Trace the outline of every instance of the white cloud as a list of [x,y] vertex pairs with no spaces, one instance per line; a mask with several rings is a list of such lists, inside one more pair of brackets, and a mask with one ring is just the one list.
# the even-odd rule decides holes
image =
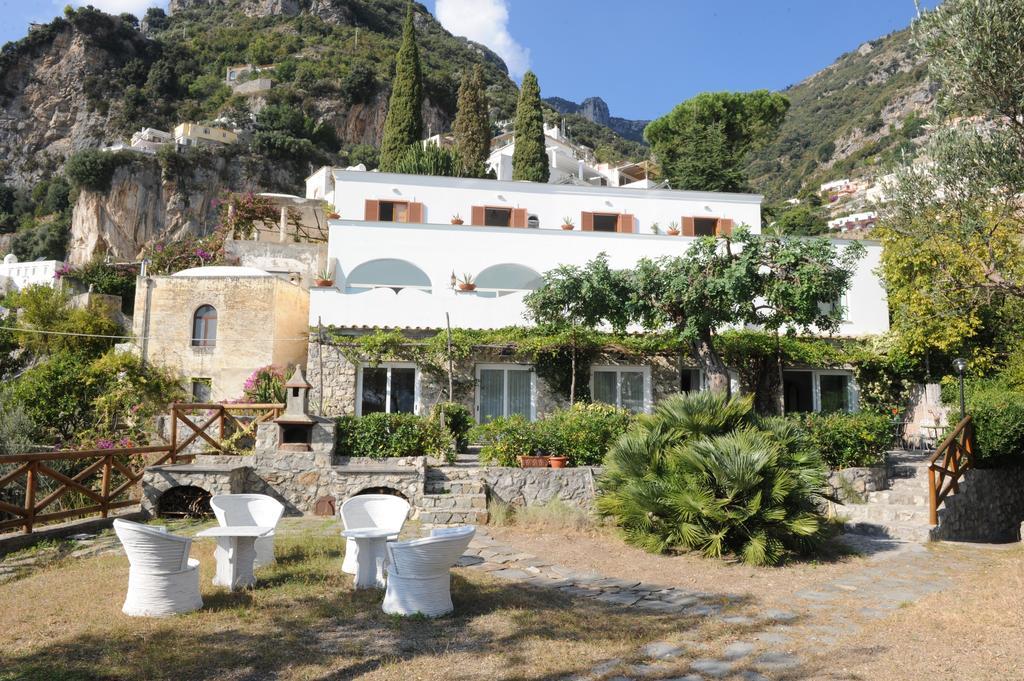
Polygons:
[[452,34],[463,36],[488,47],[499,55],[505,62],[512,76],[519,79],[529,66],[529,50],[517,42],[508,32],[508,20],[509,16],[507,0],[436,0],[436,18]]
[[[167,0],[72,0],[71,4],[75,6],[91,5],[95,8],[113,15],[117,15],[126,12],[134,14],[137,18],[141,18],[149,7],[157,6],[166,9],[167,5]],[[55,1],[55,4],[64,5],[65,1]]]

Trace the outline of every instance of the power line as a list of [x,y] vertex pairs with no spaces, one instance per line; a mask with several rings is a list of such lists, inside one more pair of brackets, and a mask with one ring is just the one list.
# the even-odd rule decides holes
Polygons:
[[[18,327],[0,326],[0,330],[12,331],[19,333],[31,333],[43,335],[50,335],[119,340],[153,340],[158,338],[173,341],[193,341],[191,337],[168,338],[167,336],[152,336],[146,337],[140,336],[96,334],[76,332],[68,332],[51,330],[33,329]],[[224,338],[218,337],[214,339],[216,343],[225,342],[250,342],[259,341],[282,342],[303,341],[308,340],[308,336],[292,338],[267,338],[263,337],[245,338]]]

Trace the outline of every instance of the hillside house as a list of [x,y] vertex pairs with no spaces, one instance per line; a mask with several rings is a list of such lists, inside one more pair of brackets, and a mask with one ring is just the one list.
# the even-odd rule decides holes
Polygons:
[[28,286],[39,284],[43,285],[54,286],[59,280],[56,275],[57,271],[65,264],[61,261],[53,260],[40,260],[28,262],[20,262],[14,253],[5,255],[0,266],[0,294],[19,291]]
[[[531,183],[363,172],[324,167],[307,179],[307,196],[332,202],[344,219],[330,221],[328,256],[335,265],[333,286],[310,290],[309,326],[322,324],[354,336],[376,327],[401,329],[414,334],[444,328],[448,318],[454,328],[492,329],[525,324],[523,297],[540,285],[542,273],[562,264],[582,264],[605,252],[613,267],[630,267],[640,258],[677,254],[700,236],[730,234],[737,224],[759,231],[762,198],[756,195]],[[368,413],[372,411],[427,411],[443,392],[409,361],[359,367],[335,348],[310,344],[308,371],[314,386],[322,379],[324,413]],[[485,350],[471,357],[465,370],[474,378],[472,392],[461,397],[481,420],[518,412],[534,419],[560,405],[560,399],[542,384],[532,367],[511,363],[499,353]],[[592,366],[591,390],[595,398],[647,412],[662,395],[701,387],[703,378],[687,357],[667,358],[645,365],[615,354]],[[847,318],[841,332],[847,336],[883,333],[889,328],[885,293],[873,271],[879,264],[880,246],[866,242],[867,256],[860,263],[844,306]],[[855,409],[858,400],[851,372],[796,368],[786,371],[786,403],[794,410]],[[649,233],[655,221],[664,227],[675,221],[682,227],[682,236]],[[465,273],[474,278],[475,290],[463,292],[457,284]],[[578,229],[562,230],[563,216],[571,216]],[[468,216],[467,225],[451,224],[454,215]]]
[[181,123],[174,128],[174,140],[176,144],[183,146],[206,146],[222,144],[232,144],[238,141],[238,136],[235,132],[221,128],[195,123]]

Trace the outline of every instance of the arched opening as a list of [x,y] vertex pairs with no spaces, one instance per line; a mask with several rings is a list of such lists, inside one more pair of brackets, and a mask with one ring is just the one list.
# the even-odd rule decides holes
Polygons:
[[192,347],[214,347],[216,344],[217,326],[218,317],[216,309],[210,305],[202,305],[195,312],[193,316],[192,335]]
[[390,288],[397,293],[403,289],[408,288],[422,290],[430,294],[431,288],[431,283],[428,275],[415,265],[405,260],[389,258],[368,261],[355,267],[348,276],[346,282],[346,293],[356,293],[379,288]]
[[368,487],[361,490],[352,496],[356,496],[372,494],[385,494],[395,496],[407,501],[409,501],[405,494],[393,488],[385,486],[377,486],[373,487]]
[[481,271],[475,279],[477,294],[482,297],[499,297],[517,292],[537,290],[542,283],[542,275],[531,268],[520,264],[506,263],[489,266]]
[[167,490],[159,497],[157,505],[157,516],[164,518],[204,518],[213,516],[210,504],[211,494],[198,486],[186,485],[173,487]]

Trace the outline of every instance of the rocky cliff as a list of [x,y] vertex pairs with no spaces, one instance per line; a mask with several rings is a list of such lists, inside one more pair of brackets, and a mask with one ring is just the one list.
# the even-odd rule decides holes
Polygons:
[[607,103],[601,97],[589,97],[578,103],[558,97],[551,97],[543,100],[558,112],[568,114],[578,114],[591,121],[610,129],[623,138],[643,143],[643,130],[650,121],[646,120],[634,120],[611,116]]

